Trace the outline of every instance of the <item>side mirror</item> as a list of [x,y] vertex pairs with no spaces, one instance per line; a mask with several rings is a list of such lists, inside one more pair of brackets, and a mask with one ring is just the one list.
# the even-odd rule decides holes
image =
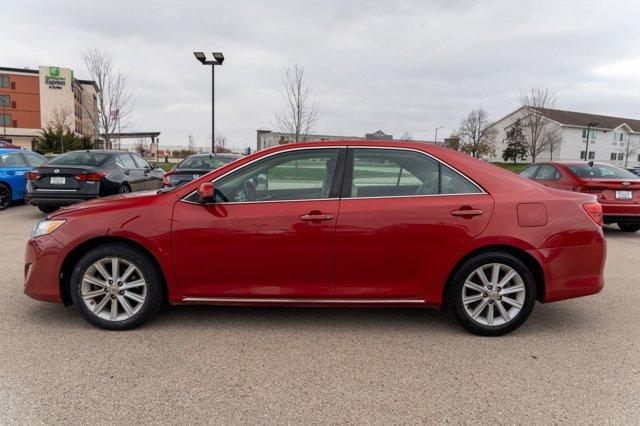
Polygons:
[[214,201],[214,187],[213,183],[209,182],[204,182],[198,187],[197,192],[199,199],[200,203],[209,203]]

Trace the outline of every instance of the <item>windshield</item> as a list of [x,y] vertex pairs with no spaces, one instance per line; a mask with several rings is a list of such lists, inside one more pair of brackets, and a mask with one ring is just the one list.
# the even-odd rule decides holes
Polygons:
[[237,159],[236,157],[228,156],[198,156],[196,157],[191,157],[187,158],[180,163],[175,167],[178,169],[197,169],[212,170],[220,167],[233,161]]
[[72,165],[95,166],[100,165],[110,154],[95,152],[69,152],[71,153],[66,153],[54,158],[47,163],[47,165]]
[[598,164],[593,164],[593,166],[586,164],[582,165],[578,165],[568,166],[571,172],[581,178],[610,179],[623,179],[627,180],[632,179],[637,179],[638,177],[629,171],[613,166]]

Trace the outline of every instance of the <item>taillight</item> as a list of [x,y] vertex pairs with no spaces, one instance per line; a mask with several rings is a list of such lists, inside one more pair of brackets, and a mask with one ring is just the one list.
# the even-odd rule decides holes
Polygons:
[[26,175],[26,179],[29,180],[35,181],[39,179],[39,174],[36,172],[28,172]]
[[599,226],[603,226],[603,212],[602,207],[600,203],[587,203],[582,205],[583,209],[594,222]]
[[166,174],[165,174],[162,179],[163,184],[167,186],[173,186],[172,182],[170,180],[170,176],[174,174],[175,173],[170,172]]
[[74,176],[75,179],[80,182],[91,181],[99,181],[107,175],[107,173],[103,172],[96,172],[92,173],[85,173]]

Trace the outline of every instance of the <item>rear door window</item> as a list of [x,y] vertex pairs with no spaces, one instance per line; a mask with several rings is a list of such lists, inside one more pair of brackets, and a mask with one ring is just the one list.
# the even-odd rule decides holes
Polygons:
[[19,155],[18,151],[14,153],[10,153],[0,154],[0,168],[13,168],[26,167],[26,164],[23,158]]
[[353,152],[353,166],[350,196],[356,198],[432,195],[443,194],[470,194],[483,192],[478,186],[456,171],[425,154],[410,150],[383,149],[369,148],[355,148]]
[[532,179],[539,167],[539,165],[531,165],[520,172],[519,175],[524,178],[528,179]]
[[539,170],[535,176],[535,180],[557,180],[561,177],[558,171],[555,167],[545,164],[541,166]]

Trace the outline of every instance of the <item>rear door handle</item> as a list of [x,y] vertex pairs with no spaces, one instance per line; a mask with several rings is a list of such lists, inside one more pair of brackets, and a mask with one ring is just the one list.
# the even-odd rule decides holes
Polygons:
[[330,220],[334,217],[330,214],[326,214],[323,213],[319,214],[307,214],[300,216],[300,219],[304,221],[323,221]]
[[129,175],[130,173],[130,171],[129,170],[125,170],[124,173],[125,175]]
[[458,210],[454,210],[450,213],[454,216],[476,216],[481,215],[483,214],[483,210],[479,209],[462,209]]

